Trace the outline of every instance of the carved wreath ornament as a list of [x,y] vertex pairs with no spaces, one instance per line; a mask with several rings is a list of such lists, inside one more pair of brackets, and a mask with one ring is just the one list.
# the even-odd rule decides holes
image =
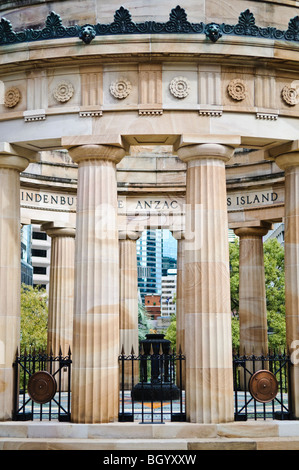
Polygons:
[[183,99],[183,98],[187,97],[190,91],[190,86],[188,81],[187,78],[183,77],[176,77],[171,80],[171,81],[169,85],[169,88],[172,95],[179,99]]
[[21,98],[21,94],[20,90],[16,87],[10,87],[5,93],[4,99],[4,103],[5,107],[10,108],[14,107],[20,102]]
[[245,99],[246,97],[247,91],[247,87],[244,81],[240,79],[233,79],[235,80],[231,80],[227,88],[229,96],[233,99],[237,101],[241,101]]
[[59,102],[63,103],[69,101],[72,97],[74,93],[74,88],[72,84],[67,81],[63,81],[58,84],[54,90],[53,95],[55,99]]
[[124,99],[130,94],[132,87],[130,81],[124,78],[120,78],[120,79],[110,84],[110,92],[115,98],[120,99]]
[[282,90],[282,97],[283,99],[288,105],[293,106],[299,103],[299,92],[298,87],[291,86],[289,85],[285,85]]

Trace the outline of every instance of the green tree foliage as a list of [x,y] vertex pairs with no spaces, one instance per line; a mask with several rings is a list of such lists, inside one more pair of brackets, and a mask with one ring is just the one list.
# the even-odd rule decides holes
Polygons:
[[172,349],[176,349],[176,316],[174,313],[171,318],[171,322],[169,326],[166,331],[165,335],[165,339],[169,340],[171,343],[171,347]]
[[269,239],[264,245],[265,280],[266,287],[267,309],[268,328],[270,332],[269,341],[269,348],[285,348],[286,344],[285,311],[285,283],[284,260],[284,250],[283,248],[276,239]]
[[138,337],[139,341],[146,339],[146,334],[150,333],[151,326],[151,322],[145,307],[144,308],[143,304],[139,303],[138,306]]
[[34,349],[37,351],[45,351],[47,346],[47,328],[48,318],[47,295],[45,289],[41,289],[23,284],[21,287],[21,334],[20,347],[22,352],[26,350]]

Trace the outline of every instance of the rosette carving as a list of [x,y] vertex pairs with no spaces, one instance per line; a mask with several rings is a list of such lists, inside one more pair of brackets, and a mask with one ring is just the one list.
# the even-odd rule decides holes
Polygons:
[[187,97],[190,91],[190,85],[188,79],[180,76],[181,77],[176,77],[172,79],[169,85],[169,88],[172,95],[179,99],[183,99],[183,98]]
[[16,87],[12,87],[5,91],[4,102],[5,107],[10,108],[14,107],[20,102],[21,98],[21,94],[20,90]]
[[282,90],[282,97],[285,102],[286,103],[291,106],[293,106],[299,103],[299,97],[298,88],[289,85],[285,85]]
[[234,79],[232,80],[231,80],[227,88],[228,93],[231,98],[237,101],[241,101],[245,99],[247,94],[247,88],[246,84],[243,80],[239,79]]
[[110,88],[110,92],[115,98],[120,99],[124,99],[130,94],[132,87],[132,86],[129,80],[125,78],[121,78],[111,83]]
[[72,97],[74,93],[74,89],[73,84],[67,81],[61,81],[56,87],[53,92],[53,95],[55,99],[59,102],[64,103],[70,100]]

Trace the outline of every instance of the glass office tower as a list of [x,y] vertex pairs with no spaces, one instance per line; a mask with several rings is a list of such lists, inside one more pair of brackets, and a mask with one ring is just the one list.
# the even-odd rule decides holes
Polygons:
[[145,230],[137,242],[137,256],[138,278],[138,287],[143,304],[144,302],[144,296],[150,294],[161,294],[162,261],[162,230]]
[[167,269],[176,269],[177,255],[177,242],[172,236],[170,230],[147,230],[142,233],[142,235],[137,242],[137,255],[138,277],[138,287],[143,304],[144,302],[144,295],[157,294],[161,295],[162,283],[162,275],[167,275]]

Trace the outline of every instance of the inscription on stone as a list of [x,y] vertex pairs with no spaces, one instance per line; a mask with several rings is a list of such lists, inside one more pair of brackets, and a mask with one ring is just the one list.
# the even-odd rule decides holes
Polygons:
[[[185,213],[186,209],[185,200],[183,197],[162,196],[150,197],[118,196],[118,211],[120,214],[169,213]],[[76,212],[77,199],[75,195],[68,193],[62,193],[39,191],[28,189],[21,189],[20,198],[21,207],[24,207],[41,210],[67,211]],[[242,193],[238,192],[229,192],[227,196],[227,205],[228,211],[235,210],[246,210],[252,208],[276,204],[283,204],[284,200],[284,193],[283,188],[276,190],[266,190],[262,192],[258,192],[250,191]]]

